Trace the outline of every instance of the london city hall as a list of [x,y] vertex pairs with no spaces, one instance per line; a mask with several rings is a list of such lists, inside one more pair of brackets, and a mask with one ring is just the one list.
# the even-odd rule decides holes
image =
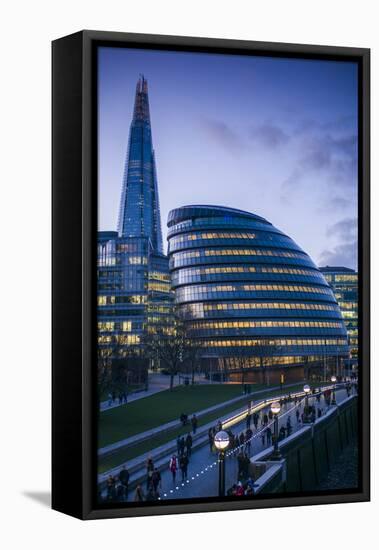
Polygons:
[[252,213],[226,207],[198,205],[178,208],[169,212],[168,221],[169,265],[178,313],[184,321],[188,335],[199,344],[201,367],[214,380],[270,383],[278,381],[288,382],[316,376],[322,378],[338,372],[338,368],[348,355],[347,333],[339,307],[332,291],[322,274],[310,258],[292,239],[263,218]]

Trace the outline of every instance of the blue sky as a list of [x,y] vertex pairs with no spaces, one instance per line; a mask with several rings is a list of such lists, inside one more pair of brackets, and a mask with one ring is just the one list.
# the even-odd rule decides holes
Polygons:
[[156,158],[163,231],[165,240],[167,215],[172,208],[187,204],[212,204],[225,205],[257,213],[291,236],[320,265],[343,265],[356,268],[357,258],[357,66],[353,63],[340,62],[125,49],[121,48],[99,48],[99,229],[104,230],[116,229],[122,179],[136,83],[141,72],[148,80],[153,139]]

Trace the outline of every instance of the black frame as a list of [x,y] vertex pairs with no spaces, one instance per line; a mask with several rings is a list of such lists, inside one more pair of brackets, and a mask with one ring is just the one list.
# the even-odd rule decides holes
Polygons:
[[[83,31],[52,42],[53,106],[52,144],[53,165],[52,172],[53,248],[52,375],[52,507],[56,510],[84,519],[153,515],[366,501],[370,500],[370,49],[275,43],[93,31]],[[283,57],[295,57],[357,61],[359,66],[359,197],[358,204],[359,244],[358,256],[359,270],[360,390],[359,407],[361,422],[359,446],[362,484],[358,489],[318,494],[297,494],[293,496],[268,496],[251,499],[191,499],[145,504],[112,505],[101,508],[96,503],[96,377],[91,368],[91,359],[96,348],[96,273],[95,269],[97,218],[97,153],[96,48],[100,45],[153,49]]]

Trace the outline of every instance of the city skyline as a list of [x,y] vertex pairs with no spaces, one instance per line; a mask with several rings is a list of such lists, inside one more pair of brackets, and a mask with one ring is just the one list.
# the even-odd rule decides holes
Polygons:
[[150,104],[160,197],[164,246],[166,251],[167,215],[170,210],[188,204],[219,204],[251,211],[266,218],[291,236],[320,265],[343,265],[356,269],[357,239],[357,125],[356,66],[352,63],[345,63],[169,52],[100,48],[99,60],[99,230],[111,230],[116,228],[135,86],[139,74],[143,72],[149,84]]

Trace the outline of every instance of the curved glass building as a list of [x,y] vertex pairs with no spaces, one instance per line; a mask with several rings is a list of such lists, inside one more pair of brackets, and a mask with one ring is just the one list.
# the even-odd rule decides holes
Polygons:
[[201,366],[213,378],[256,382],[300,380],[316,374],[323,378],[334,372],[339,360],[348,355],[347,333],[340,310],[332,290],[309,256],[289,237],[263,218],[251,213],[227,207],[199,205],[183,207],[170,211],[168,219],[169,266],[179,314],[185,321],[189,335],[201,344]]

